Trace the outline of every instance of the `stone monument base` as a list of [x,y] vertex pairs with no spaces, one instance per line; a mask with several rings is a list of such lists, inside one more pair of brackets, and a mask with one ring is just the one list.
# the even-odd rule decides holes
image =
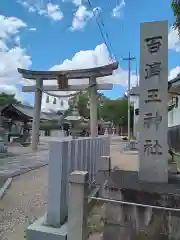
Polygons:
[[30,225],[26,231],[26,239],[29,240],[50,240],[66,240],[67,238],[67,225],[66,223],[60,227],[58,228],[56,228],[48,226],[45,225],[46,221],[46,215],[44,215],[44,216],[35,221],[34,223]]
[[108,182],[107,186],[108,188],[121,189],[128,189],[152,193],[165,194],[179,194],[180,196],[180,175],[177,171],[177,174],[172,174],[174,173],[169,174],[169,178],[168,183],[155,183],[145,182],[139,181],[138,175],[138,171],[126,171],[118,169],[112,172],[111,173]]
[[[115,170],[111,175],[106,183],[105,192],[106,197],[118,201],[113,203],[107,201],[107,209],[105,215],[106,222],[105,223],[105,230],[103,234],[104,240],[109,239],[111,235],[116,239],[141,239],[140,236],[144,235],[144,240],[148,235],[149,239],[168,239],[170,235],[174,237],[173,239],[180,239],[179,223],[180,217],[180,175],[170,175],[168,183],[154,183],[140,182],[138,179],[138,172]],[[127,202],[127,204],[121,204],[117,202],[120,201]],[[164,210],[165,208],[171,209],[171,211]]]

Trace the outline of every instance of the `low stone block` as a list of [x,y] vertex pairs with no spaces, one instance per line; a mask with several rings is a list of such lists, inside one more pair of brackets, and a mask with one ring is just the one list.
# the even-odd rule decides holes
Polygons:
[[109,156],[101,156],[101,157],[99,162],[98,171],[111,171],[111,157]]
[[26,239],[29,240],[53,240],[67,240],[67,224],[65,224],[58,228],[56,228],[48,226],[45,225],[46,221],[46,215],[36,221],[31,225],[30,225],[26,231]]
[[177,174],[177,169],[178,171],[176,162],[170,162],[172,163],[168,164],[169,169],[169,173],[173,174]]

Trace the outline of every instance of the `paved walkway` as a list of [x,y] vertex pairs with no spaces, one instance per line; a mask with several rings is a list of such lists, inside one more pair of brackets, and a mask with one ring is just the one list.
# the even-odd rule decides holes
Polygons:
[[26,172],[30,170],[36,169],[36,168],[44,166],[48,164],[49,156],[48,150],[49,142],[53,141],[58,141],[61,139],[57,137],[41,137],[41,143],[38,147],[38,151],[36,152],[32,151],[31,146],[27,147],[17,146],[10,146],[8,147],[8,151],[12,156],[8,157],[0,158],[0,177],[11,177],[19,175],[21,173]]
[[122,150],[124,145],[125,144],[119,141],[113,141],[111,145],[111,151],[112,167],[117,167],[123,170],[127,170],[136,171],[138,168],[138,155],[134,154],[123,153]]
[[48,155],[48,150],[41,150],[34,153],[35,152],[25,153],[21,153],[12,157],[10,157],[0,158],[0,176],[7,177],[11,177],[16,176],[21,173],[26,172],[28,171],[48,164],[49,154]]

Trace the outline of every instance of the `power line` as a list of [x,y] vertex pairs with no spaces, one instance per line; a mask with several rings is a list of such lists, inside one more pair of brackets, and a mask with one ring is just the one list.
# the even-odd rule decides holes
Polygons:
[[[90,0],[88,0],[88,3],[90,7],[91,8],[97,24],[100,32],[105,44],[107,47],[110,54],[112,54],[112,56],[116,61],[116,55],[115,55],[110,41],[109,36],[107,32],[108,31],[105,31],[105,26],[103,21],[100,15],[100,12],[98,12],[98,19],[97,16],[94,11],[94,9],[92,5]],[[102,28],[103,27],[105,32],[105,36],[104,35]],[[102,27],[101,26],[102,24]]]
[[112,46],[108,32],[105,30],[105,25],[101,16],[102,15],[99,15],[99,19],[102,25],[103,26],[105,31],[105,35],[108,41],[109,41],[109,45],[111,49],[111,51],[114,56],[115,60],[117,59],[115,53],[115,52]]
[[[94,16],[97,24],[102,37],[104,42],[107,47],[109,52],[111,53],[111,48],[110,48],[108,43],[105,37],[101,28],[101,26],[97,19],[97,17],[95,13],[92,5],[90,1],[91,0],[88,0],[89,5],[91,8]],[[98,16],[100,14],[98,11]]]

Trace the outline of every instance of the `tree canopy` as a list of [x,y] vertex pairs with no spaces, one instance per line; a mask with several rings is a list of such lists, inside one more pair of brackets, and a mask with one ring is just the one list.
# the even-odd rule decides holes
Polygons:
[[4,106],[8,104],[16,104],[21,103],[15,98],[15,94],[8,94],[3,92],[1,93],[0,94],[0,106]]
[[[122,97],[114,100],[108,99],[105,100],[103,106],[101,107],[100,114],[103,119],[107,121],[113,122],[116,125],[122,125],[127,126],[128,122],[128,102],[127,98]],[[133,106],[131,109],[131,119],[132,120],[133,120]],[[132,127],[133,121],[132,121],[131,121],[131,125]]]
[[[102,118],[103,120],[112,122],[116,125],[123,124],[121,125],[127,126],[128,118],[128,101],[127,97],[123,96],[124,97],[113,100],[108,98],[101,94],[101,96],[98,100],[98,119],[100,119]],[[88,93],[85,93],[80,95],[78,100],[77,103],[77,108],[79,112],[80,115],[85,118],[90,118],[90,110],[88,107],[89,104],[87,103],[89,102]],[[133,123],[133,107],[131,110],[131,117]]]
[[172,0],[171,6],[175,17],[175,21],[173,25],[174,29],[178,30],[179,37],[180,35],[180,0]]

